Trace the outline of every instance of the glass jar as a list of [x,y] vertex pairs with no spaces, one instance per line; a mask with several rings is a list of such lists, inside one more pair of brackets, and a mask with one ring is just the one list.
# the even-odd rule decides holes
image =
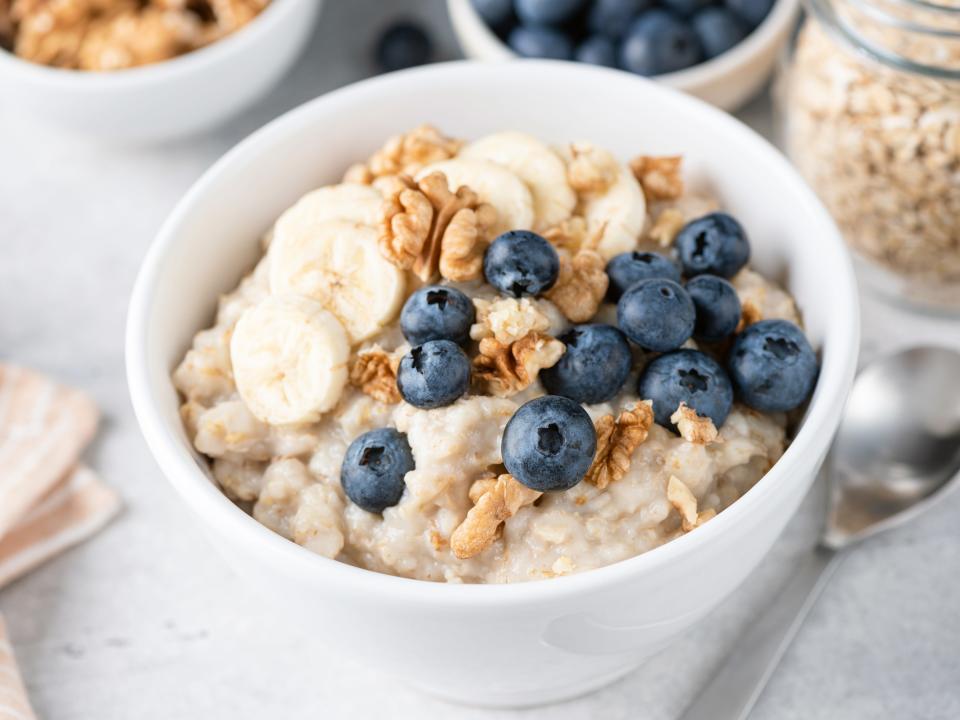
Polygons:
[[783,144],[789,156],[831,212],[858,259],[858,272],[868,285],[924,308],[960,313],[960,0],[948,5],[922,0],[806,0],[807,16],[782,66],[777,93]]

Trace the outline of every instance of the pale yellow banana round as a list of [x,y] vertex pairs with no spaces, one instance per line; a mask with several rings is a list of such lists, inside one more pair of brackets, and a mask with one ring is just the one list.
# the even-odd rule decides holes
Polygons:
[[490,204],[496,209],[498,216],[497,224],[493,228],[492,237],[513,229],[532,229],[534,220],[534,211],[532,194],[526,184],[514,173],[502,166],[487,160],[456,158],[428,165],[418,173],[417,179],[421,179],[432,172],[439,171],[446,175],[449,187],[453,192],[460,186],[466,185],[475,192],[481,201]]
[[588,225],[588,236],[593,237],[596,232],[601,234],[596,250],[607,260],[618,254],[635,250],[646,221],[646,204],[642,189],[631,171],[627,168],[621,166],[617,179],[605,192],[582,198],[582,211]]
[[538,229],[545,229],[560,223],[570,217],[577,203],[577,197],[567,180],[566,166],[560,157],[548,146],[535,137],[516,131],[503,131],[483,137],[463,148],[458,157],[473,160],[487,160],[507,168],[523,181],[531,191],[534,209],[534,226]]
[[341,396],[348,376],[347,367],[350,351],[349,340],[341,323],[317,301],[298,295],[272,295],[243,312],[235,327],[229,345],[234,378],[241,398],[255,417],[264,422],[275,425],[316,422],[323,413],[333,408]]
[[377,231],[369,226],[341,220],[320,223],[300,232],[278,234],[270,248],[270,291],[279,294],[294,293],[309,297],[319,302],[341,321],[353,345],[369,338],[395,319],[405,298],[405,273],[385,259],[378,248]]
[[378,224],[382,201],[381,193],[371,186],[353,183],[343,183],[319,188],[307,193],[281,215],[276,222],[274,236],[286,234],[300,234],[319,224],[335,220],[343,220],[373,226]]

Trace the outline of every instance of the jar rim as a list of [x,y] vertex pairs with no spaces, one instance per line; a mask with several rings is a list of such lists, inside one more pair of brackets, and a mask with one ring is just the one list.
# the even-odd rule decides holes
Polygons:
[[[857,52],[900,71],[946,80],[960,80],[960,69],[922,63],[882,47],[873,42],[836,11],[833,0],[804,0],[804,4],[832,37],[845,43]],[[856,7],[861,12],[881,24],[895,29],[924,35],[929,37],[960,41],[960,31],[926,25],[897,17],[877,6],[870,0],[840,0]],[[895,5],[960,17],[960,6],[943,5],[932,0],[889,0]]]

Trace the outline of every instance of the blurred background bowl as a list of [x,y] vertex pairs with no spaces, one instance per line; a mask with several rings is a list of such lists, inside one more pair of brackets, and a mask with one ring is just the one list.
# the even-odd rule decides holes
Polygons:
[[[787,41],[799,15],[799,0],[776,0],[768,15],[744,40],[725,53],[684,70],[655,76],[654,80],[697,97],[725,110],[732,111],[737,109],[758,93],[772,74],[780,50]],[[491,61],[519,59],[518,55],[495,34],[475,10],[470,0],[446,0],[455,33],[465,56],[472,59]]]
[[258,16],[236,32],[205,47],[163,62],[115,71],[83,71],[54,68],[27,61],[0,49],[0,81],[5,101],[43,122],[73,133],[117,143],[154,142],[197,132],[225,121],[271,89],[302,52],[310,36],[323,0],[275,0]]

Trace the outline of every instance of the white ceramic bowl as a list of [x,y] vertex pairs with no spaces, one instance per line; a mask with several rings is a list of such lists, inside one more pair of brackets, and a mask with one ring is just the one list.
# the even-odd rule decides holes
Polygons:
[[192,133],[215,125],[234,115],[270,89],[299,55],[310,36],[322,0],[274,0],[258,17],[236,32],[204,48],[155,64],[109,72],[74,71],[48,67],[26,61],[0,49],[0,81],[5,101],[26,110],[39,121],[79,135],[117,143],[154,142]]
[[[736,110],[757,93],[772,73],[780,50],[789,36],[799,14],[799,0],[776,0],[772,10],[760,25],[740,44],[718,57],[684,70],[657,76],[656,81],[695,96],[728,111]],[[447,0],[450,17],[463,52],[468,58],[489,61],[497,61],[518,58],[516,54],[494,34],[473,8],[470,0]]]
[[[472,704],[521,705],[560,699],[594,689],[626,673],[706,615],[742,581],[772,545],[805,494],[834,434],[855,368],[858,344],[858,306],[853,273],[841,239],[829,216],[780,153],[739,122],[708,105],[641,78],[610,70],[544,60],[502,66],[478,63],[441,64],[372,79],[329,94],[281,117],[233,149],[197,182],[167,220],[145,259],[132,299],[128,318],[127,365],[133,404],[147,442],[162,469],[229,563],[260,592],[273,612],[286,614],[322,652],[356,656],[437,694]],[[589,138],[626,158],[640,151],[683,155],[694,184],[708,184],[750,231],[755,266],[788,285],[802,308],[809,336],[822,355],[821,376],[800,431],[780,461],[752,490],[704,527],[638,557],[583,574],[513,585],[445,585],[381,575],[315,555],[261,526],[224,497],[213,482],[207,464],[193,452],[178,415],[179,399],[169,377],[197,331],[210,324],[218,295],[234,287],[260,254],[258,239],[280,213],[307,190],[338,180],[346,167],[375,150],[387,136],[427,121],[454,135],[470,138],[505,128],[523,129],[554,143]]]

